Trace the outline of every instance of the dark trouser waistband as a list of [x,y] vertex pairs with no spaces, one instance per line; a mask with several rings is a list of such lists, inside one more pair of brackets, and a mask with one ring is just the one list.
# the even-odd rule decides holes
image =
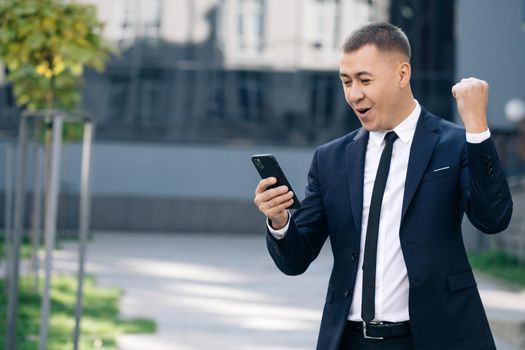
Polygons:
[[[373,323],[366,325],[366,337],[381,338],[386,339],[406,336],[411,334],[409,321],[399,322],[393,323],[389,322],[379,323]],[[346,327],[346,331],[352,333],[357,333],[365,338],[365,333],[363,330],[363,322],[347,321]]]

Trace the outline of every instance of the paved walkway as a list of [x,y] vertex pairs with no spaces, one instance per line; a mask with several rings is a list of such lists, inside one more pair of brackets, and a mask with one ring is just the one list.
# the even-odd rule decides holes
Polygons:
[[[199,350],[203,349],[254,350],[309,350],[315,347],[328,276],[331,265],[331,256],[326,247],[316,261],[304,275],[296,277],[287,277],[277,270],[267,253],[263,236],[215,234],[159,234],[97,233],[88,250],[88,272],[94,274],[98,285],[124,289],[121,309],[123,317],[147,317],[157,321],[158,331],[152,335],[127,335],[119,338],[118,342],[120,350]],[[525,320],[525,292],[502,285],[479,275],[478,282],[489,317],[504,321]],[[57,270],[71,271],[75,269],[76,243],[64,243],[64,250],[57,253],[55,264]],[[498,338],[498,350],[518,350]]]

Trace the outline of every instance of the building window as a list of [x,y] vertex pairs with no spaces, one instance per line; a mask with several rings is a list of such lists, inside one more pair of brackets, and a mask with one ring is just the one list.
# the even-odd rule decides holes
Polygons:
[[340,22],[340,4],[339,0],[309,0],[308,4],[306,7],[306,35],[313,46],[321,50],[330,51],[337,48],[339,44]]
[[139,105],[136,113],[136,117],[139,121],[141,127],[146,127],[158,125],[162,121],[160,117],[161,105],[161,95],[163,83],[162,78],[162,70],[155,68],[143,68],[140,76],[139,89]]
[[261,72],[254,72],[242,71],[238,73],[239,105],[242,119],[249,121],[258,122],[262,120],[263,100],[263,84]]
[[226,79],[226,75],[225,70],[217,70],[212,72],[212,76],[210,81],[210,85],[211,97],[209,100],[210,101],[208,114],[211,119],[215,119],[219,120],[224,118],[226,101],[225,83]]
[[137,37],[158,38],[160,33],[161,23],[161,14],[162,0],[119,0],[115,2],[118,26],[117,31],[117,36],[121,42],[131,42]]
[[334,82],[333,74],[317,73],[310,77],[310,116],[311,120],[310,124],[317,130],[319,128],[326,128],[330,127],[333,121],[335,111],[334,108],[335,104],[334,97],[336,94],[335,88],[339,82]]
[[238,24],[239,40],[241,50],[245,53],[250,54],[255,54],[261,52],[263,45],[264,21],[264,0],[241,0],[239,4]]
[[110,78],[110,80],[108,106],[107,110],[108,114],[107,119],[111,122],[122,122],[125,118],[126,105],[128,97],[129,85],[129,78],[125,76],[115,76]]

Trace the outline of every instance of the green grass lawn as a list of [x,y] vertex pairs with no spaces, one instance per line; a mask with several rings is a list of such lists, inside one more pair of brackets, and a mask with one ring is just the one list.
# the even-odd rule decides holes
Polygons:
[[[23,258],[27,258],[31,257],[32,244],[29,232],[25,232],[22,238],[20,252],[20,256]],[[69,234],[70,235],[59,232],[57,232],[57,238],[55,244],[55,249],[61,249],[61,242],[70,241],[78,241],[77,236]],[[0,230],[1,233],[0,238],[0,258],[3,258],[5,253],[5,242],[4,231]],[[45,249],[45,244],[42,236],[41,238],[42,242],[39,246],[40,251]]]
[[[86,278],[84,286],[84,310],[81,328],[80,348],[84,350],[91,349],[116,349],[116,336],[125,333],[154,333],[156,327],[154,321],[143,319],[121,320],[118,316],[118,306],[121,293],[118,289],[99,288],[95,286],[92,278]],[[69,350],[73,348],[74,313],[75,308],[77,284],[75,278],[57,276],[52,279],[52,290],[51,294],[52,302],[49,327],[48,350]],[[32,350],[38,347],[40,317],[41,298],[39,294],[30,290],[28,281],[22,281],[20,290],[19,305],[19,311],[17,321],[17,350]],[[4,315],[0,319],[0,349],[4,349],[6,321]],[[4,281],[0,279],[0,305],[7,305],[5,292]]]
[[525,288],[525,263],[519,261],[518,259],[500,251],[488,251],[490,252],[478,253],[469,253],[469,260],[473,268],[497,277],[519,285]]
[[[31,243],[29,238],[27,237],[23,237],[21,246],[20,251],[20,255],[22,258],[26,258],[31,256]],[[0,236],[0,258],[3,258],[5,253],[4,249],[5,239],[3,236]]]

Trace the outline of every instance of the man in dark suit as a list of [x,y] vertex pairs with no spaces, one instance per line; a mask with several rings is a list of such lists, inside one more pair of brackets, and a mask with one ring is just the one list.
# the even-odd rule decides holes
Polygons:
[[267,189],[277,181],[273,178],[263,179],[257,187],[254,202],[268,219],[267,247],[279,270],[289,275],[302,274],[317,256],[326,239],[330,238],[334,262],[329,282],[317,346],[320,350],[353,349],[483,350],[496,349],[462,240],[461,224],[464,212],[479,230],[491,234],[504,230],[512,217],[512,199],[487,123],[488,83],[474,78],[464,79],[451,88],[464,128],[439,118],[422,108],[413,97],[410,86],[410,46],[405,34],[397,27],[384,23],[373,23],[357,29],[344,42],[340,57],[340,74],[346,100],[362,123],[361,128],[316,149],[308,176],[308,184],[301,208],[291,217],[287,209],[293,202],[292,193],[285,186]]

